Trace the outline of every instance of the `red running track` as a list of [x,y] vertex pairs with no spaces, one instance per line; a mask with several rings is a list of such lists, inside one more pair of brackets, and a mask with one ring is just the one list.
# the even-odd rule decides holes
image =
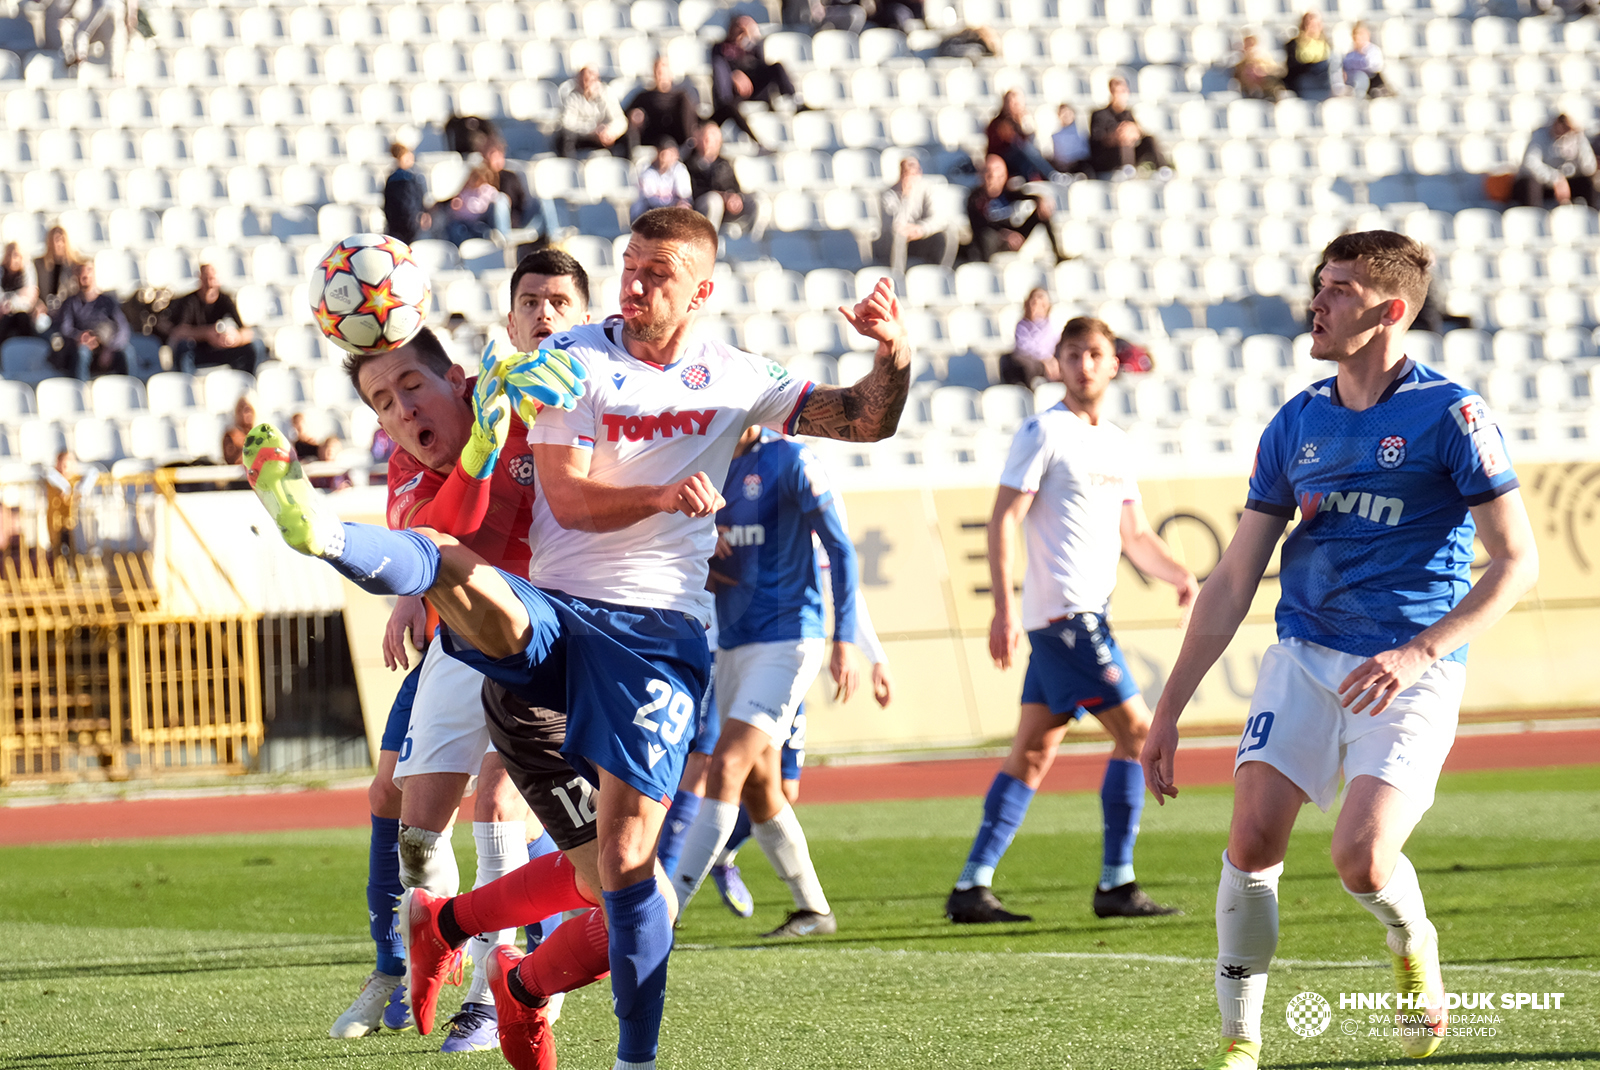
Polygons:
[[[58,804],[0,808],[0,845],[366,826],[369,814],[365,789],[351,789]],[[998,758],[810,767],[804,776],[804,802],[820,803],[983,795],[1000,764]],[[1449,771],[1526,768],[1600,764],[1600,730],[1463,736],[1457,739],[1445,768]],[[1178,786],[1226,784],[1232,778],[1232,747],[1198,747],[1179,751]],[[1058,757],[1041,790],[1058,792],[1098,790],[1106,759],[1100,755],[1071,754]]]

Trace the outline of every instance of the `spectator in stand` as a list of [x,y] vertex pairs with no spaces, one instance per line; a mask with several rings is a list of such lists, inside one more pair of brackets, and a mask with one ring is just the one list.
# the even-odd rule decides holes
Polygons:
[[1075,111],[1069,103],[1062,103],[1058,109],[1059,128],[1052,136],[1052,157],[1051,164],[1060,176],[1091,174],[1090,165],[1091,148],[1088,140],[1077,123]]
[[764,154],[770,150],[762,145],[741,112],[740,105],[747,101],[765,100],[770,109],[781,96],[794,101],[796,89],[788,73],[781,63],[768,63],[765,58],[764,47],[757,24],[750,15],[736,15],[723,41],[713,46],[711,53],[713,96],[712,122],[732,121]]
[[242,464],[243,448],[246,437],[257,421],[256,399],[253,392],[246,392],[236,400],[233,423],[223,431],[220,444],[221,464],[234,465]]
[[86,261],[76,266],[76,292],[64,300],[54,319],[55,332],[61,337],[61,348],[52,360],[58,368],[84,381],[105,374],[127,374],[131,328],[116,296],[97,289],[94,261]]
[[168,311],[171,327],[167,336],[177,370],[193,374],[198,366],[228,366],[254,375],[266,356],[265,346],[251,327],[244,325],[234,299],[222,291],[215,267],[204,263],[199,266],[198,286],[195,291],[173,302]]
[[35,276],[39,290],[35,313],[53,318],[65,300],[74,292],[76,284],[76,268],[84,260],[73,249],[65,229],[57,224],[47,231],[44,255],[35,260]]
[[380,427],[375,431],[369,450],[374,463],[386,463],[393,454],[398,444]]
[[1356,23],[1352,29],[1352,48],[1341,58],[1344,84],[1347,91],[1359,97],[1376,98],[1392,95],[1393,91],[1386,85],[1382,73],[1384,63],[1382,52],[1371,40],[1371,28],[1365,21]]
[[580,151],[603,150],[626,157],[628,121],[610,88],[602,83],[597,71],[591,67],[581,68],[575,78],[563,84],[559,90],[560,124],[557,139],[557,151],[560,156],[570,158]]
[[672,139],[666,138],[658,145],[655,160],[640,171],[637,184],[637,197],[631,211],[631,218],[636,219],[646,211],[662,207],[692,207],[690,172],[681,161],[678,146]]
[[297,458],[302,461],[314,461],[320,459],[322,443],[310,435],[306,427],[306,420],[304,412],[298,411],[290,416],[290,436]]
[[920,161],[914,156],[906,156],[900,161],[898,180],[880,195],[880,236],[872,243],[875,262],[888,264],[898,277],[912,261],[936,263],[947,268],[952,266],[957,252],[958,232],[956,222],[943,220],[931,188],[923,179]]
[[503,234],[510,229],[510,217],[508,200],[495,186],[493,174],[488,166],[481,161],[471,165],[461,190],[449,203],[446,239],[458,245],[472,238],[487,239],[495,230]]
[[1022,385],[1032,388],[1045,381],[1060,381],[1059,368],[1054,354],[1059,332],[1051,324],[1051,304],[1048,293],[1043,287],[1036,287],[1027,294],[1023,307],[1023,316],[1016,325],[1014,350],[999,357],[1000,383]]
[[1034,143],[1034,130],[1031,118],[1027,113],[1020,91],[1013,88],[1005,92],[998,112],[986,128],[987,154],[1000,156],[1006,162],[1010,177],[1026,181],[1049,180],[1057,173]]
[[555,239],[559,228],[556,206],[550,198],[533,196],[520,173],[507,167],[506,142],[496,132],[483,141],[483,161],[491,176],[493,185],[506,200],[508,229],[519,229],[527,227],[532,223],[532,210],[536,204],[540,214],[539,226],[542,238],[546,243]]
[[1285,43],[1286,67],[1285,88],[1303,99],[1318,101],[1325,100],[1335,94],[1334,78],[1340,66],[1335,57],[1320,14],[1313,10],[1308,10],[1301,17],[1298,34]]
[[808,30],[812,32],[832,28],[858,33],[865,24],[866,12],[860,4],[855,2],[825,3],[821,0],[783,0],[781,14],[782,24],[787,29]]
[[681,146],[693,140],[698,125],[699,94],[688,80],[674,84],[666,57],[659,54],[654,63],[651,87],[638,89],[624,104],[629,123],[630,151],[641,145],[659,145],[662,139],[670,137]]
[[712,120],[700,124],[694,148],[687,162],[694,208],[707,218],[719,231],[724,223],[735,224],[759,241],[765,230],[768,211],[763,194],[743,192],[733,163],[721,155],[723,140],[721,127]]
[[971,243],[963,248],[963,255],[970,261],[990,261],[997,253],[1018,251],[1037,226],[1042,224],[1050,238],[1058,263],[1070,258],[1062,250],[1051,224],[1052,203],[1048,200],[1014,191],[1003,158],[991,154],[985,158],[982,182],[968,195],[967,211],[973,234]]
[[75,556],[74,533],[78,523],[78,508],[80,497],[79,475],[75,459],[71,451],[63,450],[57,454],[53,467],[44,470],[47,527],[52,555],[75,573]]
[[912,25],[914,20],[925,20],[925,7],[924,0],[877,0],[874,10],[873,20],[876,25],[896,29],[903,33],[908,33],[917,27]]
[[1091,154],[1090,165],[1095,172],[1104,177],[1117,176],[1131,179],[1137,169],[1157,172],[1161,178],[1170,177],[1171,169],[1158,143],[1140,127],[1130,108],[1130,93],[1127,81],[1118,75],[1109,80],[1110,103],[1092,114],[1089,137]]
[[383,194],[383,207],[385,218],[385,233],[409,244],[426,234],[432,224],[431,217],[426,209],[428,186],[427,179],[414,169],[415,159],[413,151],[404,143],[396,141],[390,144],[389,151],[396,167],[387,178]]
[[0,258],[0,343],[12,337],[32,337],[36,335],[36,306],[38,298],[38,286],[34,267],[22,253],[19,242],[12,241],[6,244]]
[[1242,39],[1239,58],[1233,69],[1233,75],[1244,98],[1275,101],[1286,95],[1283,80],[1283,68],[1262,46],[1257,34],[1247,32]]
[[1535,131],[1531,136],[1517,177],[1513,185],[1513,196],[1521,205],[1542,207],[1550,200],[1563,206],[1579,200],[1592,207],[1596,207],[1596,180],[1597,162],[1594,148],[1584,134],[1566,114],[1558,114],[1547,127]]

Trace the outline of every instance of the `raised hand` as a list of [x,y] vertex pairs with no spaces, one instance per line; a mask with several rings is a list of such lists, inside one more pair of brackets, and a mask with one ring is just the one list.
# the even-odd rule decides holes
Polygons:
[[472,395],[473,423],[469,438],[462,450],[460,461],[463,470],[474,479],[485,479],[491,473],[504,442],[504,431],[509,422],[510,407],[505,390],[503,361],[495,341],[491,340],[485,348],[481,357],[480,370]]
[[531,425],[543,407],[550,406],[570,411],[584,394],[587,372],[583,364],[563,350],[540,350],[533,353],[518,353],[506,358],[501,365],[505,391],[525,423]]

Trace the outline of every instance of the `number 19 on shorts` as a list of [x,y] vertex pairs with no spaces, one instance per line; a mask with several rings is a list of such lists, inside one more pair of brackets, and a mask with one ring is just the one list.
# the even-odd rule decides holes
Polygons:
[[[652,696],[652,701],[640,706],[636,712],[633,723],[649,733],[657,734],[666,745],[676,745],[682,738],[697,708],[697,701],[681,691],[675,691],[668,682],[655,678],[646,683],[645,691]],[[653,716],[664,709],[664,713],[659,720]]]

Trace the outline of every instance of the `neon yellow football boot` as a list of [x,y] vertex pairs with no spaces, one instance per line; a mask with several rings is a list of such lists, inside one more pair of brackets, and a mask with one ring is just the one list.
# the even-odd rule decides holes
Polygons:
[[303,554],[320,557],[334,544],[342,543],[343,529],[338,519],[322,509],[318,494],[306,478],[294,449],[276,428],[266,422],[255,426],[246,437],[243,456],[249,482],[290,547]]

